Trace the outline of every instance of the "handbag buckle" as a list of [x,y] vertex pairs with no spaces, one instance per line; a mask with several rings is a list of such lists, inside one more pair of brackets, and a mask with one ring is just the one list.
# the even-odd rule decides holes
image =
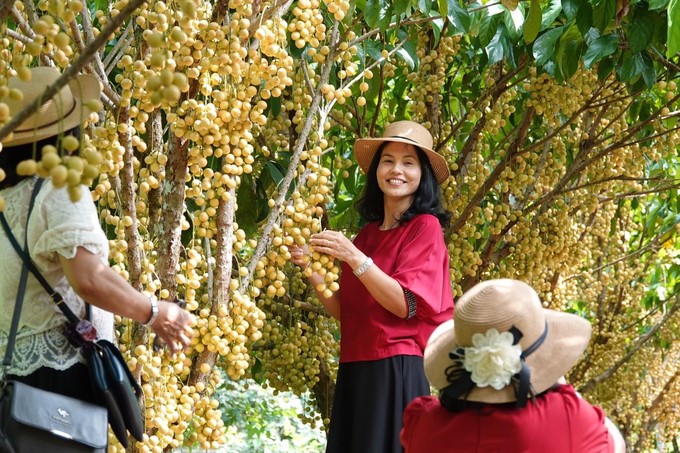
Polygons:
[[78,324],[76,325],[75,329],[76,331],[83,341],[88,342],[92,342],[98,340],[98,333],[96,329],[89,320],[80,320]]
[[69,342],[76,347],[79,348],[92,343],[98,339],[98,333],[96,329],[90,321],[84,319],[79,321],[78,323],[69,323],[66,325],[65,334]]

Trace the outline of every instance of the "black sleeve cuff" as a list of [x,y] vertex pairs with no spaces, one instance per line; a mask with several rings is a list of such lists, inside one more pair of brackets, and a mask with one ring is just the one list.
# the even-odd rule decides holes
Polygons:
[[404,293],[406,298],[408,309],[407,319],[409,319],[413,318],[416,314],[416,306],[417,308],[416,298],[414,294],[408,290],[404,289]]

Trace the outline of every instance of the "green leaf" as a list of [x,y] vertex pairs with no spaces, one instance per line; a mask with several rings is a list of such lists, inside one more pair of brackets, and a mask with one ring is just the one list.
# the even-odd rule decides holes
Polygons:
[[243,174],[241,177],[241,183],[237,192],[237,202],[239,206],[248,206],[248,209],[240,209],[236,211],[236,220],[241,228],[248,234],[252,234],[256,231],[257,213],[256,206],[258,199],[253,188],[253,177],[249,174]]
[[605,57],[613,54],[617,49],[619,38],[618,34],[611,34],[609,35],[602,36],[594,41],[587,49],[583,58],[584,60],[584,67],[587,69],[591,68],[595,62]]
[[606,79],[614,68],[614,60],[610,57],[605,57],[599,61],[597,71],[598,76],[598,80],[602,81],[602,80]]
[[643,63],[642,76],[647,87],[647,88],[651,89],[656,82],[656,72],[653,61],[646,52],[642,52],[642,59]]
[[589,2],[580,2],[577,0],[562,0],[561,5],[562,9],[569,20],[573,19],[575,18],[581,4],[585,4]]
[[565,26],[562,26],[549,30],[537,38],[533,45],[532,52],[537,65],[542,66],[554,55],[557,42],[566,30]]
[[[628,121],[633,122],[637,122],[643,119],[641,115],[642,107],[647,101],[642,98],[638,97],[633,100],[630,106],[627,113]],[[635,197],[631,202],[631,204],[633,200],[638,200]]]
[[466,8],[461,7],[457,0],[447,0],[448,3],[447,8],[448,12],[447,16],[450,22],[454,25],[455,29],[463,33],[467,33],[469,29],[471,21],[470,16]]
[[666,9],[669,2],[669,0],[650,0],[648,3],[650,12],[651,11],[656,10]]
[[543,64],[543,70],[552,77],[555,78],[558,76],[557,71],[557,66],[553,60],[549,60],[544,66]]
[[410,40],[408,43],[412,44],[410,49],[406,49],[406,45],[397,50],[395,53],[400,57],[408,64],[410,69],[412,70],[416,67],[417,55],[415,54],[414,43]]
[[637,7],[634,18],[631,22],[626,34],[627,41],[631,52],[638,52],[646,48],[651,42],[657,21],[656,22],[657,15]]
[[379,42],[375,41],[368,40],[364,42],[364,46],[366,54],[376,61],[382,58],[381,52],[383,48]]
[[275,185],[279,186],[278,185],[285,176],[279,165],[275,162],[269,161],[265,164],[265,168],[269,171],[269,175],[270,175]]
[[592,24],[602,32],[604,32],[612,21],[614,20],[616,12],[616,4],[617,0],[602,0],[593,10]]
[[624,82],[629,82],[640,76],[644,65],[641,55],[638,53],[633,54],[629,51],[625,51],[623,55],[622,62],[617,71],[617,74],[620,80]]
[[275,117],[279,116],[281,112],[281,99],[277,97],[273,97],[268,100],[268,105],[270,109],[272,115]]
[[680,50],[680,0],[670,0],[667,11],[668,18],[667,33],[667,44],[666,57],[670,58],[676,55]]
[[575,73],[578,68],[584,44],[582,37],[576,26],[572,24],[566,33],[564,33],[558,42],[555,60],[558,65],[559,71],[564,80],[568,79]]
[[592,17],[593,12],[592,7],[589,2],[584,2],[579,9],[576,15],[576,19],[575,20],[578,28],[581,33],[584,37],[592,27],[593,20]]
[[358,165],[354,165],[348,169],[348,177],[343,179],[343,183],[347,189],[349,193],[357,193],[357,183]]
[[543,14],[541,26],[541,30],[545,29],[550,27],[562,11],[561,0],[550,0],[547,6],[543,11]]
[[391,2],[386,2],[381,5],[381,9],[379,13],[379,18],[378,25],[381,30],[387,30],[389,27],[392,20],[393,12],[393,7]]
[[436,46],[439,42],[444,24],[444,23],[443,19],[439,18],[431,20],[431,24],[434,36],[434,40],[433,45],[435,45]]
[[393,2],[393,7],[395,16],[397,20],[398,21],[402,20],[404,15],[406,11],[409,6],[410,2],[409,0],[397,0]]
[[492,65],[511,55],[511,51],[508,47],[508,39],[505,25],[502,23],[499,25],[496,33],[486,48],[486,52],[489,60],[489,65]]
[[498,25],[501,21],[502,15],[495,15],[485,14],[480,22],[478,36],[480,47],[485,47],[491,40],[497,31]]
[[291,56],[297,60],[298,60],[304,56],[302,55],[305,55],[307,50],[307,46],[300,48],[296,47],[298,46],[292,45],[294,46],[289,46],[291,47],[289,51]]
[[418,0],[418,8],[422,13],[424,15],[428,15],[430,12],[432,8],[433,2],[430,0]]
[[366,0],[366,5],[364,9],[364,17],[367,25],[372,28],[378,28],[378,24],[380,19],[381,4],[381,0]]
[[656,225],[659,218],[659,211],[661,210],[661,206],[657,205],[652,208],[649,212],[645,224],[645,230],[649,232],[650,231],[657,231]]
[[523,29],[524,40],[526,43],[530,43],[534,41],[538,35],[541,27],[541,21],[542,13],[539,1],[537,0],[531,0],[529,12],[526,18],[525,23]]
[[437,0],[437,3],[439,8],[439,12],[442,17],[447,17],[448,15],[448,4],[447,0]]
[[589,47],[596,39],[600,38],[601,34],[599,30],[591,27],[588,31],[588,32],[583,35],[585,44]]
[[519,39],[521,35],[521,30],[523,26],[525,20],[523,11],[521,6],[511,11],[506,11],[504,14],[504,21],[508,34],[508,35],[513,42]]
[[565,51],[561,54],[561,57],[558,62],[560,71],[565,81],[575,74],[578,69],[579,63],[579,54],[580,56],[582,42],[572,40],[565,43],[564,47]]
[[644,81],[642,77],[637,77],[634,81],[628,84],[627,89],[628,93],[633,94],[641,93],[645,88],[646,86]]

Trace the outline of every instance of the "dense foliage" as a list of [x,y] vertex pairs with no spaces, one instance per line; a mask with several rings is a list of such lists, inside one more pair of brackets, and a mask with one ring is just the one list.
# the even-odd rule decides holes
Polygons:
[[[288,244],[304,244],[311,234],[329,226],[353,234],[361,223],[352,206],[364,183],[350,152],[355,137],[379,134],[388,122],[409,117],[426,125],[434,134],[437,149],[447,158],[453,176],[444,184],[446,206],[454,218],[445,233],[451,257],[451,277],[457,295],[484,278],[505,276],[524,280],[536,287],[548,307],[576,312],[592,321],[595,333],[585,358],[568,377],[590,401],[600,404],[622,429],[632,450],[650,451],[677,438],[679,385],[680,229],[677,58],[680,11],[676,1],[529,1],[473,2],[412,0],[156,1],[5,0],[0,7],[4,26],[0,40],[0,96],[21,96],[4,88],[8,75],[26,76],[28,66],[50,63],[64,69],[64,80],[81,70],[98,75],[104,86],[104,108],[80,144],[84,162],[71,157],[28,164],[21,171],[48,174],[63,166],[74,175],[64,183],[89,182],[111,241],[111,263],[138,288],[165,298],[181,297],[197,318],[193,349],[175,359],[152,348],[153,337],[143,327],[121,320],[118,325],[122,348],[144,387],[148,441],[135,448],[152,452],[185,444],[209,448],[226,443],[228,436],[214,393],[224,371],[232,381],[249,376],[276,389],[315,395],[301,417],[317,427],[329,412],[337,354],[338,327],[314,297],[300,270],[289,262]],[[311,267],[326,274],[325,292],[336,290],[340,264],[316,254]],[[21,121],[21,112],[9,112],[0,101],[0,139]]]

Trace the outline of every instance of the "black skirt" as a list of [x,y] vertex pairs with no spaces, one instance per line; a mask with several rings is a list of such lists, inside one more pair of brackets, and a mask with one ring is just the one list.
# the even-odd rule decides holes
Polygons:
[[328,437],[326,453],[402,453],[403,449],[398,439],[403,424],[402,415],[407,404],[416,397],[430,394],[429,386],[424,373],[422,357],[399,355],[375,361],[341,363],[339,367]]
[[57,370],[47,367],[42,367],[27,376],[9,376],[9,378],[26,384],[34,387],[86,401],[91,403],[98,404],[95,394],[90,384],[89,372],[87,366],[81,363],[78,363],[65,370]]

